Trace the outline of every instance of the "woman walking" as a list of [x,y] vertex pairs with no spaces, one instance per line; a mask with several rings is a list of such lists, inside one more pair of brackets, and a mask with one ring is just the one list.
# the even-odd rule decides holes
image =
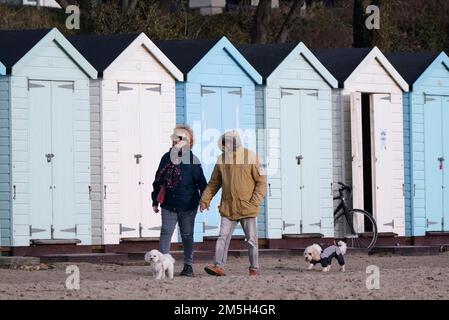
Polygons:
[[193,246],[194,224],[202,192],[206,189],[207,183],[199,160],[191,151],[194,141],[193,132],[190,127],[183,125],[177,125],[171,134],[172,146],[168,152],[164,154],[160,162],[153,185],[152,199],[154,212],[159,213],[159,204],[161,208],[162,224],[160,239],[160,251],[164,254],[169,253],[170,249],[171,239],[177,223],[179,224],[184,253],[184,267],[180,275],[183,276],[193,276]]

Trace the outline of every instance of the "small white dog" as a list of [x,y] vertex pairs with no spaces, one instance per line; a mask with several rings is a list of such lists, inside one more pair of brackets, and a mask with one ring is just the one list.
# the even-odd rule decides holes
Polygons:
[[166,275],[169,279],[173,279],[174,273],[174,265],[175,261],[173,257],[169,254],[163,254],[159,251],[154,249],[146,253],[144,259],[145,261],[150,263],[150,268],[152,272],[155,279],[165,279]]
[[340,266],[342,272],[346,271],[345,270],[345,263],[344,256],[347,250],[347,245],[343,241],[339,241],[338,246],[334,245],[328,247],[323,250],[323,249],[320,245],[316,244],[307,247],[304,252],[304,258],[309,264],[308,270],[312,269],[317,263],[321,264],[323,268],[322,271],[325,272],[331,271],[330,270],[332,258],[336,258]]

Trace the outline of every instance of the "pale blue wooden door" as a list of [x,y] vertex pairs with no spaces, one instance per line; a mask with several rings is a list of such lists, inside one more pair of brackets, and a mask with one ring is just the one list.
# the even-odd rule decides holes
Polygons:
[[444,120],[442,116],[442,108],[441,97],[432,97],[428,96],[424,105],[425,144],[425,188],[426,210],[426,231],[436,231],[441,230],[441,221],[443,214],[443,174],[444,164],[443,159],[444,155],[443,151],[443,132]]
[[449,125],[449,97],[445,96],[441,99],[442,106],[443,138],[443,147],[442,145],[444,161],[443,168],[443,212],[441,224],[441,231],[449,231],[449,166]]
[[[218,155],[221,154],[221,150],[217,147],[217,142],[222,132],[222,105],[221,88],[217,87],[201,87],[201,110],[202,128],[201,151],[201,159],[205,176],[209,182]],[[218,207],[221,197],[221,190],[215,196],[210,205],[210,209],[203,214],[204,220],[203,224],[204,236],[215,236],[219,234],[220,216],[218,211]]]
[[[237,87],[208,87],[204,86],[201,89],[202,135],[203,133],[202,150],[203,169],[207,180],[210,179],[217,157],[222,151],[217,147],[217,142],[221,135],[227,131],[243,129],[241,122],[241,109],[242,89]],[[205,236],[217,236],[219,232],[220,218],[218,207],[221,197],[221,189],[215,196],[210,205],[210,209],[204,216],[204,223],[203,227]],[[243,231],[239,225],[234,232],[235,235],[243,235]]]
[[302,208],[301,189],[301,172],[300,168],[301,144],[301,110],[300,106],[301,94],[300,90],[285,89],[281,89],[281,158],[282,214],[283,234],[301,234],[301,214]]
[[[230,87],[221,89],[222,103],[221,117],[222,121],[222,132],[224,133],[231,130],[242,130],[246,129],[243,124],[241,120],[241,111],[242,89],[237,87],[234,88]],[[233,234],[236,235],[244,235],[243,230],[240,224],[238,224]]]
[[320,195],[320,154],[320,124],[319,122],[320,108],[318,97],[318,91],[314,90],[301,90],[300,101],[300,135],[301,139],[300,146],[300,156],[301,158],[299,168],[301,172],[301,184],[300,188],[301,194],[301,222],[302,228],[301,233],[321,233]]
[[21,190],[20,184],[17,184],[16,197],[15,201],[26,201],[27,192],[29,197],[30,229],[30,235],[31,239],[51,239],[52,211],[52,170],[51,166],[52,156],[51,131],[51,81],[29,81],[29,156],[28,160],[29,170],[29,191]]
[[[52,139],[52,152],[54,156],[52,160],[52,168],[53,194],[52,198],[53,208],[53,227],[54,231],[53,238],[62,239],[75,238],[77,229],[75,215],[76,211],[74,180],[75,161],[74,138],[75,131],[73,127],[74,121],[73,104],[74,86],[74,82],[61,82],[52,82],[52,112],[51,117]],[[86,192],[88,186],[86,184],[86,190],[79,190]]]

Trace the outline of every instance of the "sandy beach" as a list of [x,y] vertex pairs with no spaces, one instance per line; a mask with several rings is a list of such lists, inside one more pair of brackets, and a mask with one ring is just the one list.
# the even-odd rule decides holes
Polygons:
[[[335,263],[330,273],[322,273],[319,265],[312,271],[307,271],[307,265],[300,256],[280,257],[261,257],[262,274],[258,277],[248,277],[247,272],[247,258],[229,258],[226,277],[215,277],[207,275],[203,270],[205,263],[197,262],[194,267],[196,276],[192,278],[176,277],[172,280],[156,281],[152,279],[147,266],[138,262],[131,265],[100,265],[84,263],[77,264],[80,271],[80,290],[67,290],[65,284],[67,276],[66,268],[69,264],[57,264],[49,265],[50,269],[46,270],[0,269],[0,299],[245,299],[255,300],[260,299],[420,299],[449,299],[449,252],[429,257],[403,256],[381,256],[347,255],[347,272],[341,273]],[[366,286],[366,280],[369,275],[365,271],[369,265],[378,266],[380,273],[379,289],[368,290]],[[177,262],[176,271],[180,271],[182,264]]]

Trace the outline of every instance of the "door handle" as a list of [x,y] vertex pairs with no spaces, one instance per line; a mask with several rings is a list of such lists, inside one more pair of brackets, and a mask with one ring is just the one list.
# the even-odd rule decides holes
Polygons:
[[297,165],[301,165],[301,161],[303,160],[303,156],[302,155],[298,155],[296,158],[297,162]]
[[52,153],[48,153],[50,154],[45,154],[45,158],[46,157],[48,163],[49,163],[53,160],[51,159],[54,158],[54,154]]
[[439,157],[438,160],[440,164],[439,167],[440,170],[443,170],[443,164],[445,160],[445,158],[443,157]]
[[134,156],[136,160],[136,164],[139,164],[140,163],[140,159],[143,157],[142,154],[135,154]]

